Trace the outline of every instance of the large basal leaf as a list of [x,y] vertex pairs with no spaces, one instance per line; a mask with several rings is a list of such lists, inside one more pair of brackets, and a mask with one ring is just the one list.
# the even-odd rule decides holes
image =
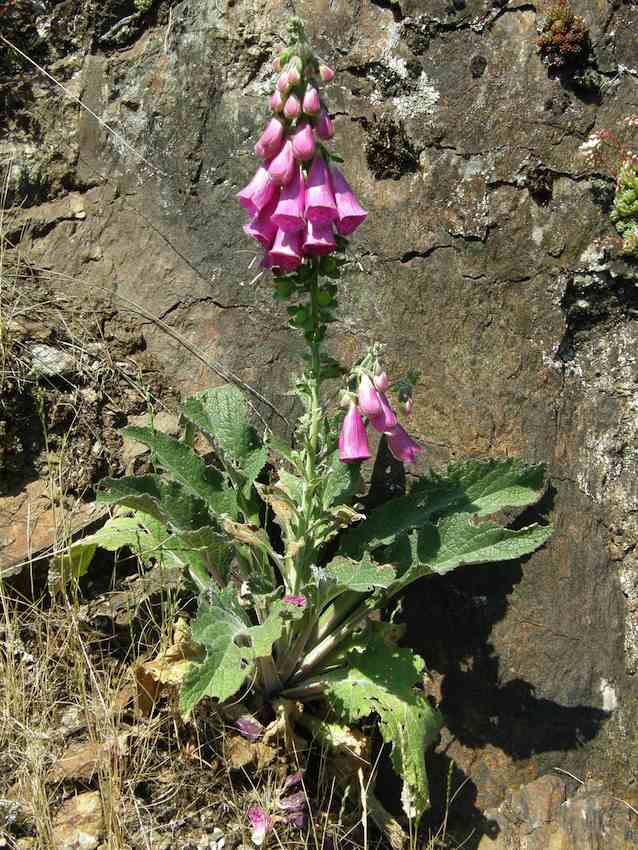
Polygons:
[[516,559],[532,553],[546,542],[553,532],[553,527],[534,525],[518,530],[507,529],[490,522],[474,523],[466,514],[440,520],[438,525],[429,524],[406,536],[384,552],[384,557],[401,565],[405,569],[399,580],[399,585],[404,586],[420,577],[434,573],[442,575],[464,565],[494,562]]
[[364,558],[360,561],[338,556],[329,562],[325,568],[326,573],[339,585],[344,589],[365,593],[369,592],[376,588],[389,588],[397,576],[394,569],[390,564],[379,564],[369,558]]
[[224,477],[221,473],[205,463],[188,445],[161,432],[139,427],[129,427],[123,430],[123,435],[142,443],[150,448],[155,462],[191,493],[204,501],[210,511],[216,514],[225,513],[235,518],[237,511],[235,492],[225,485]]
[[430,801],[425,761],[425,749],[435,740],[442,725],[442,717],[414,686],[421,683],[424,667],[423,661],[409,650],[398,647],[385,637],[389,628],[383,624],[371,624],[370,629],[364,633],[365,643],[346,652],[344,667],[321,676],[327,684],[326,697],[340,718],[348,722],[356,722],[375,712],[379,718],[379,727],[384,740],[392,746],[391,759],[396,772],[403,782],[402,804],[407,815],[418,819],[429,805]]
[[226,385],[221,387],[208,389],[185,401],[181,409],[183,415],[204,432],[223,453],[231,458],[251,482],[256,479],[267,460],[267,449],[261,445],[261,441],[249,420],[247,401],[243,393],[234,385]]
[[255,660],[271,655],[273,643],[281,637],[284,619],[297,618],[302,614],[295,606],[278,601],[272,605],[268,616],[264,623],[256,626],[250,624],[245,613],[236,600],[236,589],[229,587],[216,596],[212,604],[202,602],[191,628],[192,638],[206,650],[204,661],[191,667],[185,679],[180,696],[180,706],[184,716],[188,716],[196,704],[206,695],[221,701],[231,697],[240,689],[248,677],[253,675]]
[[102,479],[96,497],[97,502],[127,507],[141,511],[178,530],[195,529],[210,525],[210,515],[203,500],[190,492],[181,484],[176,481],[168,481],[155,474],[114,479]]
[[528,467],[517,460],[510,459],[503,461],[480,462],[476,461],[452,465],[444,477],[433,474],[418,481],[409,494],[389,501],[372,511],[367,520],[343,534],[341,552],[355,558],[360,558],[364,551],[390,544],[398,535],[431,522],[436,519],[456,514],[465,514],[469,516],[485,516],[508,507],[522,507],[538,501],[543,491],[543,468],[539,466]]

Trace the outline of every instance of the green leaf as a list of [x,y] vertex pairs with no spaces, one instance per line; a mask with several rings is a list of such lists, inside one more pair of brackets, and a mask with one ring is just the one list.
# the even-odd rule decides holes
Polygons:
[[149,428],[129,427],[122,432],[125,436],[147,445],[152,451],[155,462],[191,493],[204,501],[210,511],[216,514],[226,513],[234,517],[237,512],[235,492],[225,486],[224,476],[217,470],[208,465],[186,444],[163,433]]
[[391,759],[396,772],[403,780],[402,804],[407,815],[418,819],[430,804],[428,784],[425,763],[425,750],[436,739],[442,724],[441,716],[415,687],[422,680],[424,664],[421,658],[407,649],[399,648],[386,638],[388,627],[383,624],[371,624],[370,629],[364,633],[365,644],[352,646],[345,656],[345,667],[321,675],[321,680],[327,683],[326,696],[339,718],[348,722],[356,722],[375,712],[379,717],[379,726],[383,739],[392,746]]
[[519,530],[507,529],[490,522],[474,523],[466,516],[460,515],[442,520],[438,525],[429,524],[409,535],[409,547],[405,546],[405,540],[385,551],[384,555],[391,560],[393,556],[407,567],[406,554],[410,565],[400,578],[399,583],[403,586],[422,576],[434,573],[443,575],[463,565],[497,562],[519,558],[532,553],[546,542],[554,531],[551,526],[532,525]]
[[253,673],[255,660],[271,655],[273,643],[281,637],[284,619],[300,616],[294,605],[285,605],[279,600],[274,603],[265,622],[256,626],[250,625],[245,613],[236,600],[236,590],[229,587],[217,595],[212,604],[202,602],[191,629],[192,639],[202,645],[206,652],[204,661],[191,667],[183,685],[180,696],[180,706],[184,716],[188,716],[196,704],[206,695],[221,701],[232,697]]
[[361,561],[356,561],[343,557],[336,557],[326,565],[325,570],[332,579],[344,588],[363,593],[371,592],[374,588],[389,588],[397,576],[394,569],[390,564],[379,564],[366,557]]
[[152,516],[162,522],[180,530],[199,528],[210,524],[210,515],[203,500],[191,493],[176,481],[166,481],[158,475],[147,475],[101,480],[95,501],[107,504],[125,506]]
[[345,464],[340,461],[338,450],[332,453],[327,462],[327,470],[323,493],[323,502],[325,510],[335,504],[346,503],[351,501],[361,483],[360,464]]
[[392,543],[398,535],[431,522],[435,519],[456,514],[483,517],[508,507],[522,507],[538,501],[544,490],[543,466],[526,466],[514,458],[503,461],[480,462],[476,461],[451,465],[444,477],[433,473],[417,482],[409,494],[389,501],[372,511],[367,520],[344,534],[342,538],[342,552],[359,559],[365,551]]
[[290,462],[290,463],[294,463],[293,449],[288,443],[288,442],[273,432],[269,432],[266,445],[271,450]]
[[255,479],[267,461],[267,452],[261,447],[261,441],[249,420],[249,408],[244,394],[234,385],[229,384],[224,386],[208,389],[185,401],[181,409],[183,415],[201,429],[225,455],[229,456],[246,474],[250,481]]

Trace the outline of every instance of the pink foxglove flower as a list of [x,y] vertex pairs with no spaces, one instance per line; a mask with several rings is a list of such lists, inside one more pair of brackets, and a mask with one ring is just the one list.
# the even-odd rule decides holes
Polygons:
[[390,405],[387,398],[383,392],[378,393],[381,404],[381,413],[376,416],[370,418],[370,422],[375,430],[382,433],[388,433],[398,426],[398,422],[396,414]]
[[382,412],[382,406],[380,397],[373,383],[368,375],[364,373],[361,378],[357,392],[358,404],[361,413],[369,417],[379,416]]
[[302,595],[298,595],[288,594],[281,599],[284,604],[289,604],[299,608],[305,608],[306,604],[306,597]]
[[284,109],[284,116],[290,120],[298,118],[301,113],[301,104],[296,95],[292,94],[288,96],[285,102]]
[[413,399],[411,398],[407,398],[403,404],[403,409],[406,415],[410,415],[411,412],[413,407]]
[[376,388],[382,392],[386,392],[390,386],[390,382],[386,372],[384,371],[374,376],[374,383]]
[[338,214],[326,164],[321,156],[316,156],[313,161],[308,175],[306,187],[306,218],[314,223],[326,223],[336,219]]
[[359,204],[356,198],[344,176],[336,167],[332,167],[331,172],[334,195],[338,213],[337,230],[342,236],[348,236],[366,219],[367,213]]
[[279,118],[273,117],[269,122],[260,137],[255,147],[256,153],[265,158],[269,159],[277,155],[283,146],[284,140],[284,126],[282,122]]
[[268,250],[272,246],[277,230],[277,226],[273,223],[272,218],[274,212],[277,204],[277,198],[274,197],[268,206],[264,207],[254,219],[243,227],[244,232],[249,236],[255,239]]
[[257,806],[251,806],[247,812],[247,816],[253,831],[251,837],[252,842],[258,847],[262,845],[267,835],[272,829],[272,818],[261,808]]
[[322,110],[319,116],[316,128],[316,131],[319,138],[326,141],[331,139],[334,135],[334,128],[331,119],[325,110]]
[[336,242],[333,231],[331,222],[317,223],[308,220],[303,248],[304,254],[314,256],[322,256],[327,255],[336,250]]
[[258,741],[262,736],[264,732],[264,727],[256,718],[249,714],[244,714],[234,721],[234,725],[242,736],[243,737],[252,742]]
[[355,404],[351,402],[350,407],[344,419],[338,441],[339,455],[340,460],[345,463],[350,463],[362,461],[368,459],[370,455],[366,430],[360,414]]
[[317,89],[313,86],[308,86],[304,95],[302,104],[303,112],[308,115],[314,115],[318,113],[321,107],[320,98]]
[[295,786],[299,785],[302,781],[305,770],[301,769],[287,776],[286,777],[283,784],[282,791],[284,792]]
[[292,136],[292,145],[295,158],[300,161],[305,161],[309,160],[313,157],[315,150],[315,142],[313,132],[311,126],[306,122],[302,122],[297,128]]
[[287,140],[279,153],[270,163],[268,167],[268,172],[272,180],[276,184],[280,186],[285,186],[290,182],[294,175],[295,171],[298,167],[294,157],[290,140]]
[[414,463],[417,457],[424,449],[417,444],[401,426],[397,425],[388,436],[388,447],[393,456],[398,460],[405,463]]
[[272,217],[273,223],[283,231],[292,232],[303,230],[305,226],[304,214],[305,198],[305,187],[303,174],[300,167],[296,166],[294,174],[288,185],[282,188],[276,208]]
[[236,195],[242,207],[247,210],[250,215],[254,216],[270,202],[274,196],[276,191],[276,186],[271,177],[269,171],[264,165],[259,167],[255,175],[248,185]]
[[292,233],[278,229],[273,246],[269,252],[269,256],[275,266],[281,268],[284,272],[292,271],[300,265],[302,258],[302,235],[300,231]]
[[334,71],[328,66],[322,63],[319,67],[319,73],[322,81],[327,83],[331,82],[334,77]]

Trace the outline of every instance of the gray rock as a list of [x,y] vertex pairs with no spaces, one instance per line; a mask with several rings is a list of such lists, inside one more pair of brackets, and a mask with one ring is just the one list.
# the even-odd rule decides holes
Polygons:
[[50,377],[67,375],[73,373],[76,367],[76,361],[72,354],[44,344],[38,344],[31,347],[31,374]]

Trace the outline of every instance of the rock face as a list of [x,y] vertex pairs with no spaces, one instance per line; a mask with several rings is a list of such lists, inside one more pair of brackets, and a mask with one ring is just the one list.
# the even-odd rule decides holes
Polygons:
[[[535,47],[539,18],[533,5],[485,0],[296,0],[310,37],[338,74],[331,90],[337,137],[347,174],[371,216],[353,241],[354,255],[331,348],[346,361],[374,339],[386,342],[392,368],[418,367],[423,377],[411,422],[436,466],[451,458],[520,455],[527,461],[547,463],[551,486],[540,512],[550,515],[558,530],[550,545],[523,564],[474,568],[416,591],[404,602],[410,640],[439,675],[448,730],[434,762],[433,790],[443,797],[452,758],[458,780],[470,777],[455,803],[466,817],[500,805],[508,791],[557,766],[604,783],[608,793],[630,795],[638,778],[638,700],[637,417],[638,268],[618,258],[608,213],[614,184],[589,171],[576,152],[592,128],[616,127],[635,106],[638,90],[637,5],[576,0],[573,7],[589,24],[591,44],[586,67],[549,73]],[[250,264],[253,253],[241,230],[242,214],[232,197],[255,169],[251,146],[264,120],[272,50],[281,44],[289,7],[284,0],[194,0],[133,5],[129,0],[106,0],[97,14],[80,2],[19,3],[5,32],[85,103],[89,113],[10,50],[1,59],[2,90],[11,91],[11,109],[4,112],[0,150],[11,155],[9,233],[46,284],[90,304],[107,299],[120,321],[133,323],[172,384],[187,393],[218,380],[208,364],[220,364],[266,394],[285,415],[291,413],[286,392],[300,346]],[[32,6],[29,26],[18,23]]]

